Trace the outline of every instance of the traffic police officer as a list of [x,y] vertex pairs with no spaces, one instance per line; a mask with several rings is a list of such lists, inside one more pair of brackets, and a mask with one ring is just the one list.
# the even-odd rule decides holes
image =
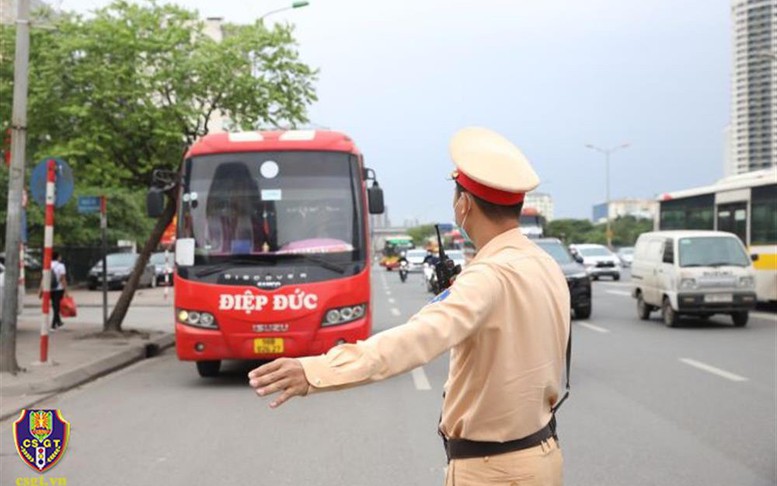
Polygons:
[[406,324],[381,332],[362,342],[334,347],[325,355],[295,359],[281,358],[249,372],[250,384],[261,397],[278,392],[282,393],[269,405],[275,408],[293,396],[373,382],[409,371],[450,350],[450,363],[439,427],[449,460],[446,485],[462,486],[488,484],[562,485],[562,458],[556,437],[554,411],[560,399],[561,381],[570,328],[570,300],[566,280],[554,260],[519,231],[518,221],[525,193],[536,188],[540,180],[521,151],[501,135],[484,128],[469,128],[460,131],[451,139],[450,152],[456,168],[452,177],[457,185],[453,205],[456,223],[474,244],[478,254],[457,277],[452,286],[419,311]]

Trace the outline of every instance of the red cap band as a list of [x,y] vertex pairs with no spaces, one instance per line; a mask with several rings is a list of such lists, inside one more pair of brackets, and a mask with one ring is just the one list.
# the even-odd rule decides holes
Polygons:
[[453,179],[457,181],[461,186],[474,195],[486,201],[494,204],[508,206],[515,205],[524,201],[525,193],[514,193],[492,188],[482,184],[470,178],[465,174],[459,170],[454,172]]

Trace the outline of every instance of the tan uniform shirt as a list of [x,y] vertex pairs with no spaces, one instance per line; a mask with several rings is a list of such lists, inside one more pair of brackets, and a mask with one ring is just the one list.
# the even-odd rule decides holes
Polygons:
[[362,342],[335,347],[325,355],[301,358],[306,377],[314,389],[338,388],[381,380],[410,370],[432,360],[447,350],[451,350],[449,373],[443,407],[441,428],[447,437],[502,442],[524,437],[541,429],[551,418],[550,408],[559,397],[570,319],[570,300],[567,283],[559,266],[550,256],[515,229],[500,234],[483,247],[458,277],[445,298],[425,306],[405,324],[377,334]]

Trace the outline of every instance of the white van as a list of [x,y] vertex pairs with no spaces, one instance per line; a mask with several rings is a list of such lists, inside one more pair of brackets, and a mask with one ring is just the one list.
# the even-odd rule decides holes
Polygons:
[[705,318],[717,313],[725,313],[731,315],[735,326],[741,327],[747,324],[749,311],[756,305],[755,278],[751,258],[739,238],[734,234],[716,231],[681,231],[644,232],[637,240],[632,267],[633,297],[637,299],[637,309],[639,317],[644,320],[649,319],[651,312],[660,309],[664,323],[671,328],[677,324],[681,315],[694,315]]

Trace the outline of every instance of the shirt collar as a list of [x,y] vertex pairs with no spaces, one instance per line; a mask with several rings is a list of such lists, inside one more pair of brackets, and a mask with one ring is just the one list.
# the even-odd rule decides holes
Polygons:
[[523,247],[528,240],[526,236],[522,234],[519,228],[514,228],[498,235],[493,238],[479,250],[476,257],[477,259],[484,258],[491,256],[503,249],[509,247],[519,248]]

